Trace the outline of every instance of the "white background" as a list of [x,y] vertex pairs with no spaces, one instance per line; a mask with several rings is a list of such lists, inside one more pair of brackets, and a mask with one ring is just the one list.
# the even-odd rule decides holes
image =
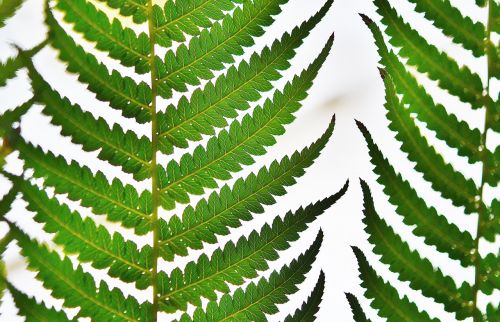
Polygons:
[[[285,196],[278,198],[278,204],[266,208],[266,215],[260,215],[240,229],[236,229],[231,237],[222,237],[219,245],[207,246],[210,251],[230,239],[235,240],[241,235],[272,221],[274,216],[321,199],[337,192],[346,180],[350,179],[350,188],[345,196],[305,232],[292,248],[282,253],[282,258],[270,265],[276,270],[306,249],[321,226],[325,234],[322,250],[308,278],[288,304],[280,306],[282,312],[269,319],[275,321],[281,320],[304,301],[314,286],[320,269],[326,273],[326,289],[321,309],[318,315],[318,321],[352,321],[351,313],[343,292],[354,292],[359,298],[362,293],[359,283],[356,260],[349,245],[361,247],[382,276],[388,279],[400,292],[408,295],[432,315],[443,321],[454,321],[454,315],[444,312],[443,306],[422,297],[420,292],[411,290],[406,283],[397,282],[394,274],[389,272],[387,267],[376,262],[377,256],[372,256],[362,222],[362,198],[358,178],[369,181],[379,213],[415,248],[458,282],[473,281],[473,271],[463,269],[457,261],[453,261],[423,243],[422,239],[413,237],[410,228],[403,225],[376,183],[363,138],[355,126],[354,119],[364,122],[383,151],[426,200],[464,230],[475,231],[475,216],[465,216],[449,202],[441,199],[420,176],[412,170],[413,165],[406,159],[392,133],[388,130],[383,108],[384,98],[383,85],[377,71],[378,56],[370,32],[357,14],[364,13],[378,21],[371,0],[336,0],[330,12],[307,39],[292,62],[293,67],[285,73],[284,81],[277,82],[277,88],[282,88],[284,83],[307,66],[318,55],[330,33],[335,32],[335,42],[332,51],[294,122],[265,157],[258,157],[256,165],[235,176],[242,176],[311,143],[322,134],[333,114],[337,117],[334,135],[318,160]],[[77,81],[76,76],[66,74],[64,64],[57,60],[57,53],[51,49],[45,49],[35,59],[36,66],[50,84],[73,102],[78,102],[83,108],[141,134],[148,135],[149,127],[139,127],[98,101]],[[79,147],[59,135],[59,129],[50,125],[47,117],[40,116],[41,107],[37,107],[22,119],[22,133],[29,141],[87,165],[93,170],[102,170],[111,178],[120,172],[96,158],[97,153],[83,153]],[[16,17],[8,21],[8,26],[0,31],[0,58],[4,60],[15,53],[9,42],[28,49],[44,39],[46,29],[43,25],[42,0],[28,0]],[[486,69],[484,60],[473,58],[470,53],[453,44],[420,15],[412,12],[412,6],[405,1],[392,1],[404,18],[442,50],[446,50],[462,64],[467,64],[484,78]],[[265,36],[257,39],[256,45],[248,50],[244,58],[248,58],[250,52],[257,51],[314,14],[321,6],[323,1],[290,0]],[[26,268],[24,261],[17,254],[19,249],[15,246],[9,248],[5,258],[11,281],[28,294],[47,299],[49,294]],[[439,102],[443,103],[461,119],[465,119],[474,127],[482,128],[483,116],[481,111],[471,112],[468,107],[438,88],[432,83],[423,79]],[[25,72],[20,72],[18,78],[10,82],[7,88],[0,90],[2,111],[15,106],[31,96]],[[10,216],[32,235],[47,241],[49,236],[31,219],[33,215],[24,210],[25,202],[18,200]],[[443,144],[431,139],[449,162],[468,176],[479,180],[480,166],[471,166]],[[475,20],[486,21],[486,11],[475,7],[473,0],[451,1]],[[1,309],[0,321],[17,321],[11,298],[7,295]],[[137,293],[121,282],[110,280],[110,284],[145,299],[150,293],[144,292]],[[104,55],[97,54],[105,63],[119,69],[123,74],[132,75],[132,70],[119,67]],[[20,164],[13,155],[9,160],[9,170],[19,172]],[[193,256],[179,261],[179,265],[184,265],[187,260],[196,258],[201,252],[193,252]],[[5,193],[9,187],[5,181],[1,181],[0,193]],[[493,250],[497,245],[483,245],[482,253]],[[363,299],[362,304],[371,317],[376,317]],[[50,304],[60,308],[62,301],[48,300]],[[73,207],[90,216],[88,211],[72,203]],[[133,182],[129,176],[121,176],[122,180],[129,183]],[[173,316],[163,315],[162,321],[170,321]],[[164,262],[162,268],[170,270],[172,265]],[[147,184],[139,184],[138,189],[146,188]],[[150,240],[144,238],[136,241],[144,243]],[[86,44],[85,48],[91,51],[92,45]],[[112,225],[112,229],[124,230]],[[84,265],[90,272],[96,271]],[[488,191],[490,197],[496,192]]]

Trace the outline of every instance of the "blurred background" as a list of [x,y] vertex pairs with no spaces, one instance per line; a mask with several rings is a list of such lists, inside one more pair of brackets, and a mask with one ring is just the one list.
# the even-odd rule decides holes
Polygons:
[[[363,12],[376,21],[380,21],[370,0],[336,0],[332,9],[301,46],[283,80],[275,83],[277,88],[282,88],[287,81],[307,67],[319,53],[330,35],[335,32],[335,42],[332,50],[294,123],[288,126],[286,134],[278,138],[278,144],[270,148],[267,156],[257,158],[257,163],[236,177],[242,176],[310,144],[324,132],[332,116],[336,116],[336,127],[332,138],[320,157],[295,186],[288,188],[288,195],[278,198],[278,204],[265,208],[269,216],[261,215],[228,237],[222,237],[219,244],[207,247],[212,251],[230,239],[235,240],[270,221],[276,216],[336,193],[348,179],[351,185],[346,195],[312,225],[290,249],[282,253],[281,259],[271,263],[271,268],[276,269],[287,263],[311,244],[321,226],[325,234],[323,246],[318,259],[305,282],[287,304],[280,306],[282,312],[271,317],[270,321],[281,321],[305,300],[314,286],[321,269],[326,273],[326,290],[317,321],[352,321],[351,312],[343,292],[351,292],[358,295],[364,308],[373,320],[377,322],[376,314],[361,297],[356,261],[350,246],[355,245],[363,249],[378,272],[394,286],[441,321],[454,321],[454,316],[444,311],[442,305],[433,303],[408,287],[408,283],[399,282],[386,266],[376,262],[378,257],[372,254],[362,222],[362,199],[359,178],[364,178],[370,184],[378,212],[415,248],[427,257],[447,275],[451,275],[456,282],[473,281],[473,271],[462,268],[458,262],[449,259],[411,234],[411,227],[404,226],[375,180],[364,140],[355,124],[355,118],[365,124],[386,156],[424,198],[463,230],[474,232],[476,217],[463,215],[463,211],[440,197],[413,169],[413,165],[400,150],[385,118],[383,85],[377,69],[378,57],[371,34],[358,14]],[[130,129],[144,135],[149,135],[149,126],[140,127],[124,118],[98,100],[79,83],[76,76],[68,74],[52,48],[45,48],[35,58],[35,65],[48,82],[63,95],[97,116],[102,116],[110,123],[119,122],[124,129]],[[87,153],[59,134],[59,128],[50,125],[49,119],[40,113],[41,107],[35,107],[21,121],[22,135],[31,142],[53,152],[87,165],[94,171],[101,170],[110,178],[119,174],[118,170],[97,159],[97,153]],[[13,44],[29,49],[46,38],[46,28],[43,23],[43,0],[28,0],[15,17],[9,20],[6,27],[0,31],[0,59],[4,61],[16,53]],[[399,0],[390,2],[410,24],[439,48],[484,77],[486,76],[486,61],[475,58],[467,51],[454,44],[419,14],[413,12],[413,5]],[[315,13],[323,4],[323,0],[290,0],[264,37],[256,39],[256,45],[248,49],[242,59],[247,59],[253,51],[259,51]],[[5,259],[11,281],[22,290],[38,299],[50,299],[50,294],[34,279],[35,273],[27,271],[25,262],[18,254],[18,247],[13,245],[8,249]],[[482,128],[484,116],[482,111],[471,111],[467,106],[436,87],[434,83],[420,76],[423,83],[428,85],[435,99],[473,127]],[[0,112],[14,107],[30,97],[30,87],[25,70],[5,88],[0,89]],[[469,177],[480,180],[480,166],[471,166],[451,149],[436,140],[431,132],[424,130],[430,140],[449,162]],[[25,203],[18,199],[9,216],[33,236],[48,241],[50,237],[32,220],[33,214],[25,210]],[[486,11],[476,7],[473,0],[452,0],[453,4],[474,20],[486,21]],[[108,65],[131,77],[134,71],[119,66],[72,32],[76,39]],[[17,315],[11,299],[7,294],[0,309],[2,321],[22,321]],[[145,300],[150,293],[128,290],[126,284],[111,280],[110,284]],[[21,163],[14,154],[8,158],[8,170],[19,174]],[[496,251],[499,245],[498,240],[496,244],[482,244],[481,253]],[[487,301],[500,302],[500,295],[498,291],[490,298],[481,298],[481,305],[486,305]],[[6,193],[11,186],[0,177],[0,194]],[[200,252],[193,252],[192,256],[179,260],[179,266],[199,256]],[[46,302],[59,308],[62,301],[52,300]],[[162,321],[169,321],[176,316],[163,314]],[[147,188],[147,183],[133,184],[139,189]],[[490,140],[494,146],[500,140],[492,135]],[[488,189],[488,199],[499,192]],[[168,263],[163,263],[164,270],[172,270]],[[133,183],[132,177],[124,177],[123,181]],[[492,89],[498,93],[498,84],[494,82]],[[86,265],[87,270],[104,276]],[[161,102],[160,109],[165,107],[167,102]],[[262,274],[269,277],[270,271]],[[118,231],[120,227],[110,226]]]

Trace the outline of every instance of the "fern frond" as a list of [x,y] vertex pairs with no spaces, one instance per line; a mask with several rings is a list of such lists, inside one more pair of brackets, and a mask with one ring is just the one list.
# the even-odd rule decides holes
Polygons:
[[150,213],[151,195],[149,191],[144,191],[140,196],[134,187],[124,184],[116,178],[110,184],[102,172],[97,172],[94,176],[88,167],[81,167],[77,162],[73,161],[69,164],[61,157],[56,157],[50,152],[44,153],[41,149],[19,139],[15,144],[20,153],[20,158],[25,161],[25,169],[33,169],[35,177],[44,178],[44,184],[55,189],[56,193],[67,194],[71,200],[80,201],[83,206],[91,207],[94,213],[106,215],[110,221],[119,222],[126,227],[134,228],[137,234],[146,234],[150,229]]
[[150,53],[149,38],[143,31],[138,36],[132,29],[123,27],[118,19],[114,18],[111,23],[106,15],[92,4],[86,0],[57,0],[55,8],[63,12],[65,21],[72,24],[75,31],[82,33],[85,38],[90,41],[96,43],[96,48],[109,54],[109,56],[118,60],[125,66],[134,66],[137,73],[144,73],[149,72],[149,66],[148,61]]
[[75,104],[71,104],[67,98],[63,98],[45,82],[31,64],[29,68],[30,77],[36,100],[44,104],[43,113],[51,118],[52,124],[61,126],[61,135],[70,136],[73,143],[81,144],[84,151],[95,151],[100,149],[98,157],[114,165],[119,166],[127,173],[132,173],[136,179],[141,180],[149,177],[149,163],[151,160],[150,140],[144,136],[140,138],[130,131],[125,132],[119,124],[115,124],[111,130],[105,120],[101,118],[96,119],[88,112],[84,112],[81,107]]
[[82,47],[78,45],[71,39],[54,18],[50,9],[47,4],[46,9],[46,23],[49,29],[49,34],[50,44],[56,48],[59,52],[59,58],[69,64],[67,68],[70,72],[78,74],[80,81],[88,85],[88,89],[94,93],[99,100],[109,102],[111,107],[121,111],[125,117],[134,118],[140,123],[145,123],[151,120],[151,116],[149,106],[151,102],[151,89],[146,83],[142,82],[138,84],[129,77],[122,77],[117,71],[113,70],[110,75],[107,67],[103,64],[98,62],[96,58],[90,53],[86,53]]
[[231,173],[241,171],[241,164],[249,165],[254,163],[253,156],[263,155],[266,151],[265,147],[276,144],[274,137],[285,132],[284,125],[294,120],[293,114],[302,106],[299,102],[305,98],[319,69],[326,58],[333,42],[333,38],[330,38],[321,54],[309,68],[285,86],[283,93],[276,91],[272,101],[267,99],[263,107],[257,107],[253,112],[252,116],[246,115],[242,120],[241,124],[237,121],[233,122],[228,131],[224,130],[217,136],[209,140],[206,148],[200,145],[194,150],[193,154],[187,154],[182,157],[179,163],[172,161],[167,165],[166,169],[159,167],[159,184],[162,206],[166,209],[173,209],[176,202],[189,203],[189,194],[202,194],[205,188],[217,188],[216,179],[227,180],[231,178]]
[[266,47],[259,55],[253,54],[249,62],[244,61],[237,67],[231,65],[226,74],[222,75],[214,83],[208,82],[204,89],[196,89],[189,100],[185,97],[181,98],[177,106],[169,105],[165,113],[158,113],[159,125],[160,149],[163,153],[172,154],[174,147],[184,148],[188,147],[188,141],[200,141],[203,135],[215,135],[214,128],[222,128],[228,125],[227,118],[234,119],[238,115],[237,111],[249,109],[251,101],[256,101],[261,98],[261,93],[272,89],[271,82],[282,78],[279,71],[289,68],[289,60],[295,56],[295,49],[302,44],[303,40],[324,16],[333,2],[329,0],[315,15],[298,27],[293,30],[291,34],[285,34],[280,41],[275,41],[271,47]]
[[378,315],[385,318],[389,321],[402,321],[409,322],[420,321],[425,322],[429,321],[438,322],[438,319],[431,319],[427,312],[419,310],[415,304],[409,301],[407,297],[400,298],[396,289],[382,279],[369,264],[361,250],[356,247],[352,247],[358,261],[360,276],[362,282],[361,286],[365,289],[364,297],[372,300],[371,307],[378,310]]
[[288,266],[283,267],[279,272],[274,271],[271,275],[268,280],[261,278],[257,284],[250,283],[245,290],[239,288],[235,291],[233,297],[227,294],[223,296],[219,303],[212,301],[207,305],[206,312],[199,308],[195,311],[193,318],[186,314],[183,315],[179,322],[201,321],[206,322],[216,322],[241,320],[246,321],[267,321],[265,314],[275,314],[278,310],[276,304],[280,304],[287,301],[287,295],[295,293],[298,289],[297,285],[304,281],[305,277],[304,275],[309,272],[318,252],[323,239],[323,233],[320,231],[315,241],[309,249],[295,260]]
[[120,234],[115,233],[112,237],[103,226],[98,226],[89,218],[82,219],[81,215],[76,212],[71,212],[67,206],[59,204],[56,199],[50,198],[36,187],[28,183],[19,180],[17,184],[23,195],[23,199],[28,203],[27,209],[36,213],[34,220],[43,224],[46,232],[56,234],[53,239],[56,244],[61,245],[67,254],[78,254],[79,261],[83,263],[91,262],[93,267],[100,269],[109,268],[108,274],[112,277],[117,277],[126,282],[136,282],[137,287],[143,289],[150,285],[150,264],[151,248],[147,245],[140,251],[134,242],[125,240]]
[[475,108],[480,108],[483,104],[483,85],[479,76],[471,71],[467,66],[459,67],[457,63],[445,53],[440,51],[434,46],[430,44],[416,31],[409,26],[397,13],[390,5],[387,0],[374,0],[378,13],[383,17],[382,22],[387,28],[385,31],[390,38],[390,43],[396,47],[400,48],[399,55],[408,59],[407,63],[415,68],[419,71],[427,74],[430,79],[437,81],[439,86],[459,98],[464,102],[469,103]]
[[[298,48],[328,12],[334,0],[327,0],[317,13],[269,46],[236,64],[237,60],[273,22],[287,0],[166,0],[162,9],[154,0],[45,0],[45,23],[48,28],[48,44],[54,47],[63,63],[95,97],[134,121],[133,128],[149,126],[150,137],[140,136],[121,124],[93,115],[84,105],[63,96],[55,83],[46,81],[33,62],[33,53],[20,51],[19,56],[1,66],[6,72],[0,79],[4,83],[26,66],[33,90],[33,97],[25,104],[0,117],[0,124],[6,124],[0,157],[17,150],[25,171],[19,176],[0,170],[14,186],[0,205],[7,212],[18,194],[27,202],[26,211],[34,213],[34,219],[51,238],[50,246],[45,246],[17,227],[13,220],[0,216],[11,228],[4,245],[15,239],[30,267],[55,299],[62,299],[63,309],[76,308],[78,312],[74,318],[103,322],[132,321],[158,322],[160,312],[177,313],[194,304],[195,320],[244,320],[267,321],[267,314],[274,314],[305,279],[318,253],[323,237],[321,232],[310,250],[266,279],[251,282],[297,240],[308,225],[345,194],[348,185],[329,198],[274,219],[273,224],[221,246],[212,254],[207,251],[183,267],[174,261],[175,257],[190,255],[191,249],[204,250],[204,243],[216,243],[220,237],[261,213],[301,177],[319,156],[334,131],[334,118],[322,136],[313,144],[240,179],[219,189],[220,181],[229,180],[267,151],[295,118],[332,46],[333,35],[312,64],[277,91],[273,83],[282,78]],[[66,138],[119,172],[110,180],[101,169],[92,170],[81,161],[70,159],[30,143],[16,124],[32,104],[42,104],[42,111]],[[63,314],[37,303],[28,296],[16,292],[21,313],[29,319],[69,320]],[[324,277],[322,273],[313,294],[287,321],[308,321],[316,318],[324,288]],[[199,141],[206,135],[208,140],[177,160],[173,154],[175,148],[189,148],[190,143]],[[272,90],[271,97],[240,119],[239,114]],[[178,210],[178,203],[189,203],[182,214],[163,218],[162,210]],[[209,196],[202,196],[196,207],[191,195],[204,195],[207,188],[218,188]],[[103,55],[121,66],[112,69],[98,59]],[[112,286],[129,282],[130,297]],[[99,55],[85,49],[79,38],[93,43]],[[135,75],[120,75],[121,67],[135,67]],[[141,303],[134,297],[147,289],[151,296]],[[161,257],[172,265],[168,273],[160,268]],[[108,221],[120,224],[116,232],[111,232]],[[210,312],[220,307],[227,310],[219,316]],[[122,228],[129,228],[133,236],[124,237]],[[139,180],[150,185],[145,189],[136,187]],[[161,98],[169,99],[164,112]],[[245,285],[230,293],[231,286]],[[137,81],[146,78],[136,74],[148,74],[148,81]],[[204,309],[202,297],[210,302]],[[219,302],[217,292],[225,293]],[[182,95],[190,87],[193,93]],[[181,320],[192,319],[185,314]]]
[[163,61],[156,59],[156,72],[158,76],[158,94],[162,97],[167,99],[171,97],[173,90],[180,92],[187,92],[187,85],[200,85],[200,79],[211,79],[213,75],[212,71],[223,70],[225,64],[234,63],[233,55],[243,55],[245,47],[251,47],[254,43],[253,37],[261,36],[264,32],[263,27],[268,26],[274,21],[273,16],[281,12],[280,5],[288,0],[257,0],[255,1],[246,1],[242,8],[235,8],[233,15],[226,15],[221,23],[216,23],[208,30],[203,30],[200,35],[192,38],[188,46],[182,43],[174,53],[171,49],[167,52]]
[[126,297],[117,289],[110,289],[106,283],[101,281],[98,287],[90,274],[83,271],[81,265],[74,269],[72,264],[68,257],[62,259],[57,253],[50,251],[45,247],[32,240],[19,229],[11,224],[10,228],[16,239],[23,255],[28,259],[29,267],[37,272],[37,277],[52,293],[55,298],[63,299],[65,307],[71,308],[80,307],[77,317],[89,317],[96,321],[143,321],[148,308],[148,303],[139,304],[133,297]]
[[384,186],[384,191],[389,197],[389,202],[397,207],[396,212],[404,218],[404,223],[411,226],[415,226],[413,233],[424,238],[427,244],[436,246],[437,250],[447,253],[451,258],[459,260],[464,267],[472,265],[474,260],[471,253],[474,248],[474,241],[470,233],[460,230],[456,225],[449,223],[443,215],[438,214],[435,208],[427,206],[424,200],[418,196],[417,192],[412,188],[409,182],[404,180],[394,169],[383,155],[366,128],[362,123],[357,122],[358,127],[363,134],[368,146],[372,164],[376,165],[374,171],[379,177],[377,181]]
[[456,313],[457,318],[461,320],[471,315],[473,308],[468,305],[472,300],[472,291],[471,286],[465,283],[458,289],[452,278],[443,274],[440,269],[434,268],[430,262],[426,259],[421,258],[417,251],[412,251],[409,247],[393,229],[386,224],[384,220],[380,218],[375,209],[369,188],[365,182],[361,181],[364,198],[364,222],[366,226],[365,230],[369,235],[369,241],[374,247],[374,253],[381,255],[381,262],[388,265],[390,270],[397,273],[400,280],[405,281],[409,281],[411,288],[421,290],[424,296],[434,298],[437,302],[442,303],[447,311]]
[[170,47],[173,41],[178,42],[184,42],[186,39],[186,35],[196,36],[200,34],[201,30],[205,30],[213,26],[214,21],[222,20],[225,16],[225,12],[231,11],[239,3],[245,3],[241,0],[206,0],[184,1],[179,2],[171,0],[167,0],[164,5],[163,9],[157,5],[153,7],[155,19],[156,39],[157,44],[166,47]]
[[245,278],[255,278],[258,272],[268,269],[268,262],[278,259],[278,251],[283,250],[289,247],[289,243],[298,239],[298,233],[306,229],[308,224],[313,221],[334,203],[339,198],[338,194],[319,202],[298,210],[294,213],[289,212],[283,219],[277,217],[271,226],[265,225],[259,233],[253,231],[247,239],[243,237],[235,244],[228,242],[223,249],[219,249],[214,252],[211,259],[203,255],[196,263],[192,262],[188,264],[183,272],[177,269],[172,272],[169,277],[165,277],[166,282],[162,287],[165,291],[163,297],[165,310],[170,311],[179,307],[184,308],[188,301],[199,307],[201,296],[216,301],[216,290],[225,293],[229,292],[228,284],[241,285]]
[[50,308],[46,307],[43,303],[39,303],[25,294],[16,289],[15,287],[9,284],[8,288],[14,300],[15,305],[19,310],[19,314],[25,318],[27,322],[65,322],[76,321],[76,320],[68,318],[64,312],[55,310],[54,308]]
[[287,316],[284,322],[301,322],[313,321],[316,319],[316,315],[319,310],[319,306],[321,302],[324,291],[325,281],[325,276],[323,272],[321,272],[318,281],[311,294],[307,301],[303,303],[300,309],[297,309],[294,314]]

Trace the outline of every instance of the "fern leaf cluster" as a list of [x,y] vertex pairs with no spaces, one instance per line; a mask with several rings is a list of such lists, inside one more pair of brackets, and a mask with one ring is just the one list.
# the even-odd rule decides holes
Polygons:
[[[475,321],[498,321],[498,308],[491,304],[483,311],[478,300],[480,294],[490,295],[498,288],[500,262],[498,253],[483,254],[479,246],[486,242],[493,242],[499,233],[498,200],[487,200],[484,192],[487,186],[495,188],[498,184],[499,147],[491,150],[487,140],[489,132],[498,132],[498,102],[491,96],[490,83],[496,78],[497,48],[493,41],[496,23],[495,16],[498,5],[493,1],[488,1],[488,23],[474,22],[448,1],[408,1],[416,4],[414,10],[422,14],[455,43],[470,51],[473,56],[486,58],[488,73],[486,81],[466,66],[460,66],[452,57],[438,49],[408,24],[386,0],[374,0],[375,5],[385,27],[385,33],[365,15],[361,16],[372,33],[381,58],[380,69],[386,92],[386,111],[390,129],[396,133],[396,138],[401,144],[401,149],[414,164],[414,168],[438,192],[466,215],[477,216],[477,230],[470,232],[450,222],[447,218],[420,196],[418,190],[394,168],[377,145],[364,125],[358,122],[358,126],[366,140],[375,173],[386,194],[405,224],[412,227],[412,233],[462,265],[464,270],[471,267],[474,272],[474,279],[458,284],[405,241],[377,212],[368,185],[361,181],[364,198],[364,222],[374,253],[380,256],[380,261],[397,274],[399,280],[409,283],[410,288],[420,291],[425,296],[440,304],[458,320],[471,318]],[[393,285],[383,280],[371,266],[360,249],[354,247],[365,297],[371,301],[371,306],[378,311],[378,315],[390,321],[437,321],[425,308],[419,307],[409,298],[401,296]],[[465,121],[454,115],[452,108],[437,103],[425,86],[419,84],[415,71],[424,74],[441,88],[465,103],[472,109],[482,109],[485,114],[484,128],[474,129]],[[478,185],[448,163],[422,132],[421,126],[424,126],[471,164],[480,164],[482,170]],[[367,317],[354,296],[349,293],[348,297],[356,321],[367,321]]]
[[[332,4],[330,0],[312,17],[247,60],[236,61],[275,20],[286,0],[215,0],[167,1],[162,7],[149,0],[98,1],[94,0],[47,0],[44,7],[48,38],[47,42],[8,61],[1,66],[1,86],[21,68],[27,68],[34,97],[18,108],[3,114],[0,123],[8,128],[34,104],[42,105],[42,112],[61,133],[84,151],[97,153],[98,158],[130,175],[138,182],[149,180],[150,188],[143,191],[117,177],[110,181],[103,172],[91,170],[80,161],[67,159],[28,142],[21,133],[9,130],[0,134],[11,139],[9,153],[14,148],[24,163],[25,173],[17,176],[3,171],[14,187],[1,201],[2,218],[9,226],[8,239],[2,242],[2,249],[14,240],[37,277],[54,298],[62,300],[63,308],[78,308],[74,319],[89,318],[93,321],[157,321],[161,313],[179,313],[195,306],[194,314],[179,314],[179,321],[264,321],[295,293],[314,263],[323,239],[321,230],[309,249],[289,264],[271,273],[269,278],[259,277],[311,224],[346,192],[347,184],[335,195],[287,214],[236,242],[228,242],[209,254],[204,253],[184,266],[177,265],[176,259],[219,242],[219,238],[265,211],[264,207],[276,203],[318,157],[332,135],[335,123],[333,118],[323,135],[309,146],[244,177],[236,178],[238,173],[258,160],[294,120],[333,44],[333,36],[328,39],[321,52],[310,66],[287,82],[283,89],[274,89],[273,82],[281,79],[304,40],[327,13]],[[140,136],[118,124],[110,126],[107,120],[96,117],[77,102],[70,101],[42,76],[32,58],[46,43],[58,52],[58,56],[95,97],[140,126],[149,127],[151,136]],[[70,321],[64,310],[49,308],[20,292],[5,275],[3,280],[21,314],[29,321]],[[17,194],[27,203],[26,208],[58,247],[40,243],[16,224],[16,217],[6,214]],[[101,62],[66,30],[67,26],[116,62],[150,78],[149,83],[125,76]],[[313,321],[318,311],[326,280],[322,272],[313,293],[286,321]],[[133,288],[150,292],[149,300],[141,301],[113,286],[109,279],[117,279]],[[133,238],[114,232],[94,216],[101,216],[134,232]],[[92,217],[72,208],[60,195],[91,211]],[[107,278],[99,280],[89,272],[86,264],[106,273]],[[120,12],[114,19],[100,9],[104,5]],[[134,239],[144,235],[151,241],[142,247]],[[159,268],[162,259],[173,269],[166,272]],[[176,211],[168,217],[160,217],[160,209]],[[131,16],[134,26],[128,28],[121,20]],[[3,2],[7,14],[11,12],[7,2]],[[161,98],[168,99],[169,105],[164,107]],[[160,155],[169,159],[166,163],[160,162]],[[234,184],[223,183],[236,177]],[[173,99],[176,92],[181,94],[179,99]],[[147,32],[138,32],[141,25]]]

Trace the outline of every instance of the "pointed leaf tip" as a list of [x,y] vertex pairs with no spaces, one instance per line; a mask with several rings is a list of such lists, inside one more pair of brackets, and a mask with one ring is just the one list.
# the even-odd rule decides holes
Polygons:
[[374,23],[373,20],[372,20],[366,15],[362,13],[359,13],[359,14],[363,21],[367,26],[369,26]]
[[368,131],[365,125],[361,122],[357,120],[355,120],[357,126],[361,132],[365,135],[365,133],[368,133]]

